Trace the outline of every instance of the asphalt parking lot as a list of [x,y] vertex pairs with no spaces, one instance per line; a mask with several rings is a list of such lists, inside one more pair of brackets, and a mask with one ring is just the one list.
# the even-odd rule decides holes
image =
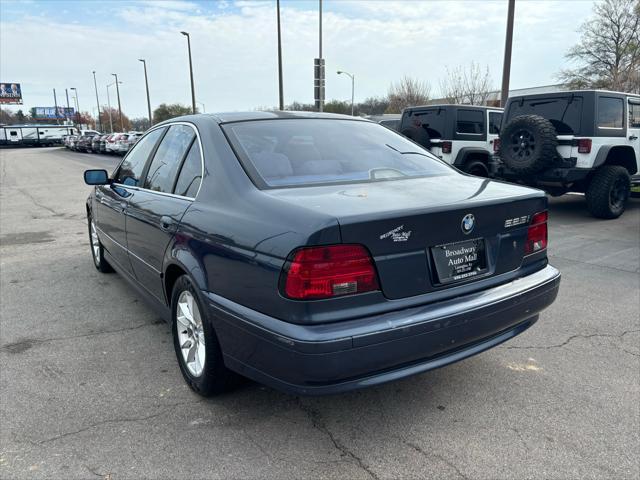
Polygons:
[[640,473],[640,200],[632,200],[623,218],[611,221],[595,220],[586,213],[583,196],[570,195],[550,201],[550,259],[564,274],[558,300],[531,329],[509,343],[462,362],[403,381],[345,395],[316,398],[294,397],[248,382],[231,394],[204,400],[192,393],[183,381],[176,362],[169,329],[117,275],[102,275],[94,269],[89,252],[84,202],[90,189],[81,181],[84,168],[112,168],[119,158],[68,152],[61,148],[0,150],[0,478],[110,479],[139,478],[447,478],[456,479],[587,478],[638,479]]

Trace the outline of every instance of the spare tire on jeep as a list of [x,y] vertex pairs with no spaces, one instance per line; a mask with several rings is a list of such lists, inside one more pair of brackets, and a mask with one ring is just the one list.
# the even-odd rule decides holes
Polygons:
[[410,139],[428,149],[431,145],[431,140],[429,135],[427,131],[421,127],[417,126],[415,127],[410,127],[404,128],[401,132],[404,136]]
[[515,173],[524,175],[536,173],[550,166],[557,157],[557,132],[550,121],[538,115],[523,115],[513,118],[500,132],[500,157],[506,166]]

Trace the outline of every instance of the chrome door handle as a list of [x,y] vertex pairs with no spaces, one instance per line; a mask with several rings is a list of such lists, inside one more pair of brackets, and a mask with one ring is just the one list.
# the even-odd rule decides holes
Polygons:
[[638,137],[634,135],[633,135],[629,137],[629,140],[634,140],[638,139]]

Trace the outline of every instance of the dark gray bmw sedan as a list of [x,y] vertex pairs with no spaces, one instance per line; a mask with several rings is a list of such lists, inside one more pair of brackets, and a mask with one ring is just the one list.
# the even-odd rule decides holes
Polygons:
[[299,394],[330,394],[383,383],[454,363],[509,340],[535,323],[541,311],[556,299],[561,275],[547,261],[547,199],[541,191],[463,174],[397,133],[372,122],[340,115],[284,112],[253,112],[180,117],[152,127],[134,146],[111,175],[103,170],[86,170],[85,181],[95,187],[86,203],[93,261],[100,272],[117,271],[171,323],[177,360],[186,382],[202,396],[228,389],[237,373],[287,392]]

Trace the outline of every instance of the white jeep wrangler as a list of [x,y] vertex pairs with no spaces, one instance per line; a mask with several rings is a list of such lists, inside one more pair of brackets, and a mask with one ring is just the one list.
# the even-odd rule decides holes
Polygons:
[[640,95],[606,91],[582,90],[509,97],[505,110],[497,150],[491,164],[491,176],[540,188],[555,196],[570,192],[585,193],[587,208],[597,218],[617,218],[624,212],[632,185],[636,188],[640,183]]
[[432,153],[446,162],[455,166],[461,170],[474,175],[487,177],[489,173],[489,165],[494,149],[493,145],[499,134],[499,129],[502,117],[502,109],[491,107],[464,105],[427,105],[429,106],[410,107],[404,110],[397,129],[400,133],[426,148]]

